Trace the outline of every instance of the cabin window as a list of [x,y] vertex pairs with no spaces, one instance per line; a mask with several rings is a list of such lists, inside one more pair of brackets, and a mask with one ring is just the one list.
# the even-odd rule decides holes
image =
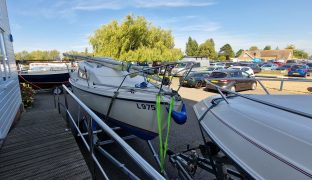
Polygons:
[[87,74],[84,70],[80,69],[78,69],[78,77],[83,79],[87,79]]
[[9,77],[10,79],[10,73],[11,75],[9,63],[6,52],[4,37],[4,31],[0,29],[0,81],[6,81]]

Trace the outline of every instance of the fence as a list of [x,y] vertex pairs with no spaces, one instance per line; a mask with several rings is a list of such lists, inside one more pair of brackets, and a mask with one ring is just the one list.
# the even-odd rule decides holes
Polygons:
[[[83,143],[88,150],[92,159],[99,170],[105,179],[109,179],[109,178],[94,153],[94,149],[96,149],[103,155],[120,168],[120,170],[130,177],[132,179],[140,179],[116,159],[101,147],[100,143],[96,140],[95,135],[96,132],[94,132],[92,127],[94,122],[100,127],[100,131],[104,132],[111,137],[113,141],[117,142],[120,146],[135,163],[152,179],[164,179],[164,177],[160,174],[147,162],[130,146],[110,127],[91,110],[63,84],[64,98],[65,103],[63,105],[60,100],[58,95],[54,102],[55,106],[57,105],[59,113],[62,106],[65,110],[66,120],[72,124],[74,129],[78,132],[78,136],[82,139]],[[68,95],[78,104],[78,108],[77,117],[75,121],[74,115],[70,113],[68,101]],[[79,122],[83,117],[87,122],[87,132],[81,132]],[[89,117],[85,116],[81,117],[81,113],[82,111],[86,113]],[[88,139],[85,138],[87,135]]]
[[279,90],[282,91],[284,86],[284,82],[312,82],[312,79],[298,78],[294,78],[278,77],[265,77],[263,76],[259,77],[260,76],[256,77],[257,80],[264,81],[280,81],[280,86]]

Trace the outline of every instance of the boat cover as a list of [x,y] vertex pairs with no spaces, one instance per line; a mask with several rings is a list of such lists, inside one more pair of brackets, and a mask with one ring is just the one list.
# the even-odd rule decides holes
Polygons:
[[[239,96],[228,98],[229,105],[219,96],[214,96],[206,99],[194,105],[194,110],[202,128],[209,136],[222,150],[227,155],[250,175],[257,179],[312,179],[312,118],[306,117],[252,101]],[[312,95],[247,95],[257,99],[262,100],[312,115]],[[214,99],[215,105],[211,104]]]

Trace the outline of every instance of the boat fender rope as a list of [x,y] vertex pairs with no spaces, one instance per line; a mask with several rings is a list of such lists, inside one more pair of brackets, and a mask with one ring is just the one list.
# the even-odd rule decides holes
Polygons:
[[43,89],[41,88],[33,83],[32,83],[27,80],[21,75],[19,74],[18,76],[22,79],[27,83],[39,89],[39,90]]
[[174,103],[174,98],[172,97],[171,96],[169,108],[167,121],[168,121],[167,131],[165,139],[165,143],[163,143],[162,132],[161,106],[161,96],[159,93],[156,98],[156,105],[157,119],[159,138],[159,145],[160,163],[160,169],[162,174],[164,171],[164,165],[167,152],[166,154],[166,152],[168,148],[168,144],[170,128],[171,120],[171,113],[173,109]]

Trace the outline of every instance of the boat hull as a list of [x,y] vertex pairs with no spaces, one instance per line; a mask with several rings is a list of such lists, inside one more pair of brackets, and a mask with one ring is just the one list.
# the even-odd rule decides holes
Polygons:
[[[132,99],[122,98],[118,97],[114,100],[108,120],[112,123],[120,127],[144,140],[149,140],[153,139],[158,136],[157,116],[156,111],[156,95],[154,101],[148,101]],[[72,89],[74,94],[80,99],[91,109],[102,116],[106,116],[110,104],[112,99],[112,96],[95,93],[79,87],[77,87],[72,83]],[[162,119],[162,129],[167,128],[167,123],[168,113],[166,109],[169,105],[165,103],[161,103]],[[174,108],[176,110],[180,109],[181,103],[177,103]]]
[[[210,102],[217,97],[212,97],[199,102],[193,107],[198,119],[202,118],[200,122],[202,128],[209,136],[211,140],[221,148],[224,153],[249,174],[256,179],[312,179],[312,160],[311,156],[312,148],[312,143],[310,137],[312,137],[312,123],[311,119],[287,112],[244,99],[240,97],[228,98],[229,104],[221,100],[214,105]],[[285,96],[287,95],[279,96],[275,95],[265,96],[255,96],[255,98],[263,99],[272,103],[276,102],[281,105],[306,112],[308,112],[312,101],[311,96]]]
[[61,73],[35,73],[19,74],[19,81],[28,83],[35,89],[47,89],[55,87],[60,86],[63,84],[67,84],[70,76],[68,72],[63,72]]

